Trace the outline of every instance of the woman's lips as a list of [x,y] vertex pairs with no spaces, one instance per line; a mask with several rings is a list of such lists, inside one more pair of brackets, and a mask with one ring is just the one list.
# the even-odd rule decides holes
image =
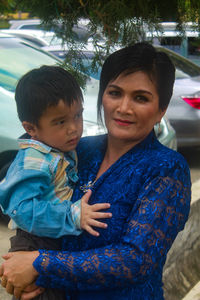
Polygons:
[[128,126],[134,123],[128,120],[114,119],[117,124],[121,126]]

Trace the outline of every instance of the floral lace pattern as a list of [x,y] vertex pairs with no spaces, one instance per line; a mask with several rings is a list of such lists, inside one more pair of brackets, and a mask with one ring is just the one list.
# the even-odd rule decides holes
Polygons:
[[[100,236],[96,238],[84,233],[78,237],[66,237],[63,242],[63,251],[40,251],[40,255],[33,264],[40,274],[37,284],[44,286],[48,286],[67,289],[67,295],[71,290],[73,295],[72,299],[107,299],[111,298],[116,299],[163,299],[162,290],[162,270],[168,251],[178,232],[183,229],[189,213],[191,187],[189,170],[187,164],[180,154],[168,149],[160,144],[151,132],[149,137],[124,155],[95,182],[90,203],[111,202],[110,210],[114,216],[107,221],[109,228],[100,230]],[[94,180],[103,156],[106,142],[102,137],[84,138],[79,148],[79,168],[80,186]],[[74,194],[74,200],[82,195],[82,191],[78,187]]]

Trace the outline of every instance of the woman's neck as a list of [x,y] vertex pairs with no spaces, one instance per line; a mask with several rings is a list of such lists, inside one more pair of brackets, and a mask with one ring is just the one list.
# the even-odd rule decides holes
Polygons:
[[116,140],[109,137],[108,138],[108,142],[107,147],[104,158],[101,164],[99,171],[98,171],[96,179],[98,179],[106,170],[110,168],[110,166],[114,164],[119,158],[127,152],[133,147],[135,146],[135,143],[133,141],[129,142],[117,139]]

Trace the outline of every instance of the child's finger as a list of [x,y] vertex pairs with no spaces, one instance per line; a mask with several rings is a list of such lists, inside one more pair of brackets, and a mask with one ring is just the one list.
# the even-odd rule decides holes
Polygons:
[[92,191],[90,190],[88,190],[87,193],[86,192],[82,198],[82,200],[84,203],[88,203],[90,197],[92,193]]
[[112,217],[112,213],[97,212],[93,212],[91,215],[92,219],[111,218]]
[[25,300],[36,299],[35,297],[41,294],[46,290],[43,288],[38,287],[38,288],[30,292],[23,292],[21,297],[20,300]]
[[92,209],[93,211],[97,211],[110,208],[110,204],[108,203],[100,203],[92,205]]
[[100,234],[91,227],[92,226],[87,226],[85,229],[87,232],[94,236],[98,237],[99,235]]
[[100,228],[104,228],[104,229],[108,227],[108,225],[106,223],[100,222],[96,220],[92,220],[94,219],[90,220],[90,226],[94,226]]

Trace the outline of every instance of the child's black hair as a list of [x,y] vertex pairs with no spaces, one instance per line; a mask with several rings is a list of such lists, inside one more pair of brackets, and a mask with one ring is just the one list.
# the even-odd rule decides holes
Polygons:
[[63,100],[66,104],[70,106],[74,101],[83,101],[83,97],[82,92],[75,78],[67,71],[60,67],[56,66],[43,66],[39,68],[34,69],[25,74],[19,81],[16,88],[15,97],[17,108],[19,118],[21,122],[27,121],[33,124],[38,125],[39,120],[46,109],[50,106],[56,106],[60,100]]

